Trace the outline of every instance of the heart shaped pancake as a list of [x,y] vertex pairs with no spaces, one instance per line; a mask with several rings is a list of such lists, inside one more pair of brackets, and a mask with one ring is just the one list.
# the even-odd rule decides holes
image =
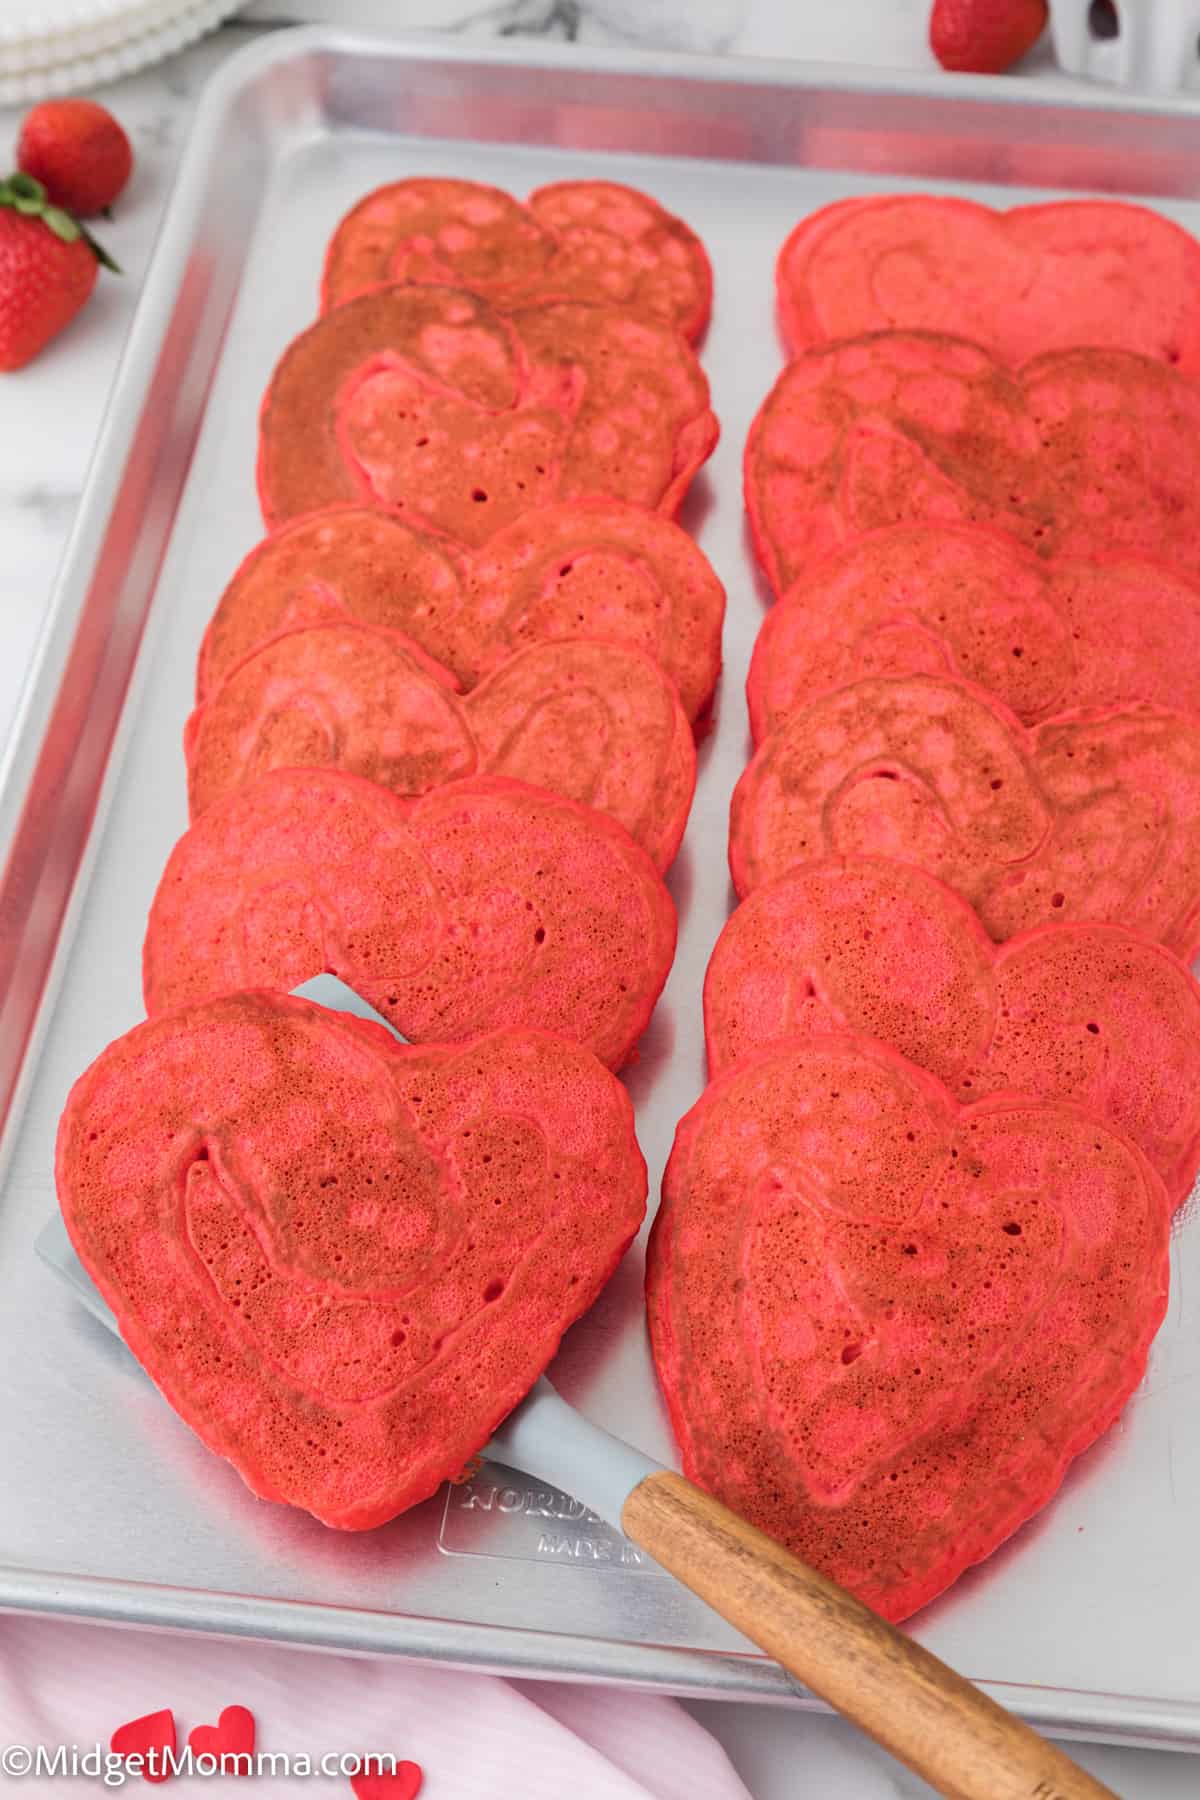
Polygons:
[[503,313],[463,289],[414,285],[376,289],[333,310],[293,341],[272,376],[261,411],[258,468],[259,497],[268,527],[335,502],[374,504],[393,511],[415,525],[476,546],[526,512],[563,500],[604,496],[673,515],[718,437],[705,377],[687,342],[671,328],[624,310],[573,302],[542,302]]
[[280,769],[233,791],[210,807],[174,847],[151,908],[143,958],[146,1009],[152,1015],[244,988],[289,990],[325,971],[340,977],[412,1042],[455,1042],[512,1024],[548,1031],[583,1044],[610,1067],[621,1067],[644,1029],[674,960],[675,906],[648,856],[613,819],[571,801],[503,779],[486,777],[451,783],[412,803],[340,769]]
[[242,561],[223,592],[203,638],[197,662],[196,699],[203,702],[239,663],[273,637],[312,625],[349,622],[401,632],[461,684],[467,685],[454,659],[462,608],[465,553],[448,541],[417,530],[375,507],[337,505],[294,519],[258,542]]
[[916,524],[870,534],[845,546],[792,586],[763,622],[750,667],[747,696],[756,743],[778,726],[791,710],[827,690],[871,675],[948,674],[970,679],[992,692],[1028,725],[1073,707],[1113,706],[1139,700],[1178,710],[1200,710],[1200,586],[1165,565],[1114,558],[1093,562],[1040,560],[997,532]]
[[1174,1207],[1188,1197],[1200,1164],[1200,986],[1168,949],[1120,926],[1084,923],[1038,927],[995,947],[965,901],[921,870],[897,863],[854,859],[805,867],[757,889],[731,916],[715,946],[705,978],[703,1007],[711,1077],[776,1043],[846,1029],[882,1040],[937,1077],[964,1103],[1001,1089],[1076,1104],[1130,1138],[1156,1169]]
[[978,524],[1002,530],[1042,555],[1086,558],[1107,555],[1160,558],[1200,578],[1200,529],[1192,499],[1200,482],[1200,386],[1166,365],[1127,352],[1079,349],[1043,355],[1013,371],[967,340],[922,333],[882,332],[808,352],[786,368],[755,419],[745,449],[746,498],[757,554],[777,594],[809,575],[818,560],[869,530],[924,521],[947,525]]
[[1200,371],[1200,245],[1182,228],[1148,208],[1107,200],[1042,203],[999,212],[971,201],[943,196],[891,195],[847,199],[816,211],[797,226],[779,253],[777,276],[780,319],[789,352],[795,356],[817,344],[878,330],[920,330],[954,333],[969,319],[973,337],[1003,360],[1016,365],[1040,353],[1086,345],[1136,352],[1191,372]]
[[457,659],[448,662],[469,688],[513,653],[541,641],[577,636],[635,644],[653,657],[676,682],[684,711],[693,722],[709,704],[720,668],[725,593],[714,571],[693,540],[674,522],[641,509],[595,500],[567,503],[526,515],[491,539],[468,559],[460,658],[469,665],[464,675]]
[[697,778],[695,740],[675,689],[654,660],[634,648],[601,642],[561,640],[522,650],[494,669],[463,702],[478,748],[480,768],[559,793],[615,817],[646,850],[660,871],[668,868],[680,846]]
[[413,178],[379,188],[363,198],[340,223],[328,246],[322,283],[323,312],[377,286],[406,282],[459,285],[502,305],[545,299],[576,300],[623,306],[674,327],[694,341],[702,333],[711,309],[712,271],[700,238],[643,192],[612,182],[565,181],[537,190],[524,206],[500,189],[461,179]]
[[694,721],[711,697],[720,667],[725,592],[704,555],[681,527],[655,513],[609,501],[567,502],[526,515],[471,554],[418,531],[379,509],[341,505],[301,517],[268,536],[244,560],[226,589],[205,635],[198,666],[197,697],[202,700],[236,663],[277,633],[316,623],[347,620],[402,631],[452,672],[467,690],[519,649],[557,637],[604,639],[637,645],[656,659],[677,684],[685,711]]
[[961,1108],[937,1081],[884,1046],[849,1036],[813,1039],[741,1064],[709,1087],[678,1128],[650,1246],[646,1289],[654,1356],[688,1477],[893,1620],[922,1607],[1050,1500],[1071,1461],[1113,1422],[1140,1379],[1167,1301],[1169,1214],[1163,1186],[1134,1146],[1074,1107],[1004,1096]]
[[610,814],[644,847],[660,870],[670,865],[683,835],[695,781],[695,742],[672,682],[648,655],[630,646],[568,639],[533,646],[504,662],[465,698],[453,693],[452,679],[399,634],[347,623],[307,627],[269,640],[238,665],[190,717],[185,734],[191,816],[194,820],[225,794],[275,768],[328,766],[358,774],[405,797],[415,797],[456,778],[479,774],[508,776]]
[[477,772],[478,753],[453,677],[400,634],[354,625],[331,623],[279,634],[242,661],[187,721],[184,736],[190,812],[193,819],[231,789],[278,767],[327,765],[347,768],[400,794],[414,796],[444,782]]
[[625,1089],[582,1047],[535,1032],[502,1031],[458,1047],[400,1047],[385,1030],[286,996],[246,993],[150,1020],[110,1045],[73,1087],[59,1127],[56,1170],[59,1199],[73,1244],[134,1353],[173,1407],[210,1448],[229,1460],[255,1495],[306,1509],[328,1526],[362,1530],[388,1521],[462,1469],[547,1365],[563,1332],[594,1300],[634,1235],[644,1213],[645,1173]]
[[858,855],[887,857],[923,868],[967,898],[997,942],[1042,923],[1090,920],[1125,924],[1170,947],[1187,963],[1200,947],[1200,719],[1141,706],[1059,715],[1028,731],[982,688],[932,676],[872,677],[831,692],[792,713],[762,744],[733,792],[729,865],[740,896],[802,864]]

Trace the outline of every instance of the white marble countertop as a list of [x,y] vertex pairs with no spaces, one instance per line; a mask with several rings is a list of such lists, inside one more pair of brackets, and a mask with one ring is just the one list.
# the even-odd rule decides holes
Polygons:
[[[475,38],[524,32],[576,39],[580,45],[618,43],[913,67],[932,66],[924,35],[928,0],[797,0],[502,0],[341,0],[258,0],[247,21],[235,23],[163,65],[119,83],[103,94],[130,132],[138,161],[134,182],[103,238],[126,271],[124,281],[103,279],[90,307],[49,353],[25,370],[0,379],[0,748],[9,729],[84,479],[93,444],[197,95],[211,71],[250,36],[278,19],[311,20],[336,14],[341,22],[365,26],[451,29]],[[702,1704],[692,1708],[721,1737],[757,1800],[891,1800],[930,1792],[836,1722],[745,1706]],[[1087,1746],[1073,1753],[1127,1800],[1193,1800],[1200,1791],[1200,1762],[1190,1757]],[[10,155],[18,114],[0,110],[0,162]],[[1055,74],[1044,52],[1033,67],[1049,89],[1073,85]]]

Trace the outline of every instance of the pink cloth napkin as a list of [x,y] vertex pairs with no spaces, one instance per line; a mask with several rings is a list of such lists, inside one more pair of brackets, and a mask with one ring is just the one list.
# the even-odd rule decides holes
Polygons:
[[[7,1746],[76,1746],[81,1756],[98,1744],[106,1753],[113,1730],[125,1722],[168,1707],[174,1712],[180,1750],[194,1726],[215,1723],[223,1707],[245,1705],[255,1716],[258,1750],[307,1755],[315,1769],[324,1753],[383,1752],[421,1764],[425,1778],[420,1800],[750,1800],[717,1741],[673,1701],[635,1693],[555,1683],[514,1683],[483,1675],[445,1672],[390,1659],[375,1660],[187,1636],[11,1616],[0,1620],[0,1760]],[[153,1787],[131,1778],[126,1793],[242,1795],[251,1800],[352,1795],[348,1778],[260,1773],[244,1787],[192,1773]],[[28,1793],[78,1800],[88,1792],[119,1791],[62,1774],[29,1774]]]

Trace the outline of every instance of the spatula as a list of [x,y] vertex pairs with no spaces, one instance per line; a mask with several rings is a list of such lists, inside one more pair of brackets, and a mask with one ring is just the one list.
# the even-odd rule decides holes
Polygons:
[[[853,1597],[681,1476],[583,1418],[543,1377],[492,1438],[483,1455],[559,1488],[618,1529],[811,1691],[867,1733],[950,1800],[1118,1800],[1113,1792],[977,1688]],[[60,1219],[53,1219],[38,1238],[38,1254],[67,1281],[89,1310],[115,1332],[115,1321],[79,1263]],[[379,1015],[331,977],[324,976],[295,990],[301,996],[379,1020]]]

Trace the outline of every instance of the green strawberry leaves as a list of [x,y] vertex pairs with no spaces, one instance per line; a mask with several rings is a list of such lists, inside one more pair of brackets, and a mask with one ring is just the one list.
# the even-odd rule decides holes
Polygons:
[[[68,214],[61,213],[59,209],[49,209],[53,212],[66,219],[87,244],[101,266],[116,274],[123,273],[118,263],[101,246],[86,226]],[[47,223],[51,225],[51,229],[56,229],[52,223],[48,214],[44,214]]]
[[41,182],[22,172],[16,172],[0,183],[0,204],[8,205],[24,215],[36,216],[47,211],[47,197],[45,188]]
[[33,177],[22,172],[15,172],[0,183],[0,207],[8,207],[25,216],[40,218],[50,231],[65,243],[84,241],[102,266],[115,273],[121,274],[120,267],[95,239],[87,228],[70,213],[49,203],[44,185]]
[[0,203],[6,202],[24,215],[36,215],[42,212],[46,198],[46,190],[39,181],[23,173],[17,173],[8,179],[0,189]]

